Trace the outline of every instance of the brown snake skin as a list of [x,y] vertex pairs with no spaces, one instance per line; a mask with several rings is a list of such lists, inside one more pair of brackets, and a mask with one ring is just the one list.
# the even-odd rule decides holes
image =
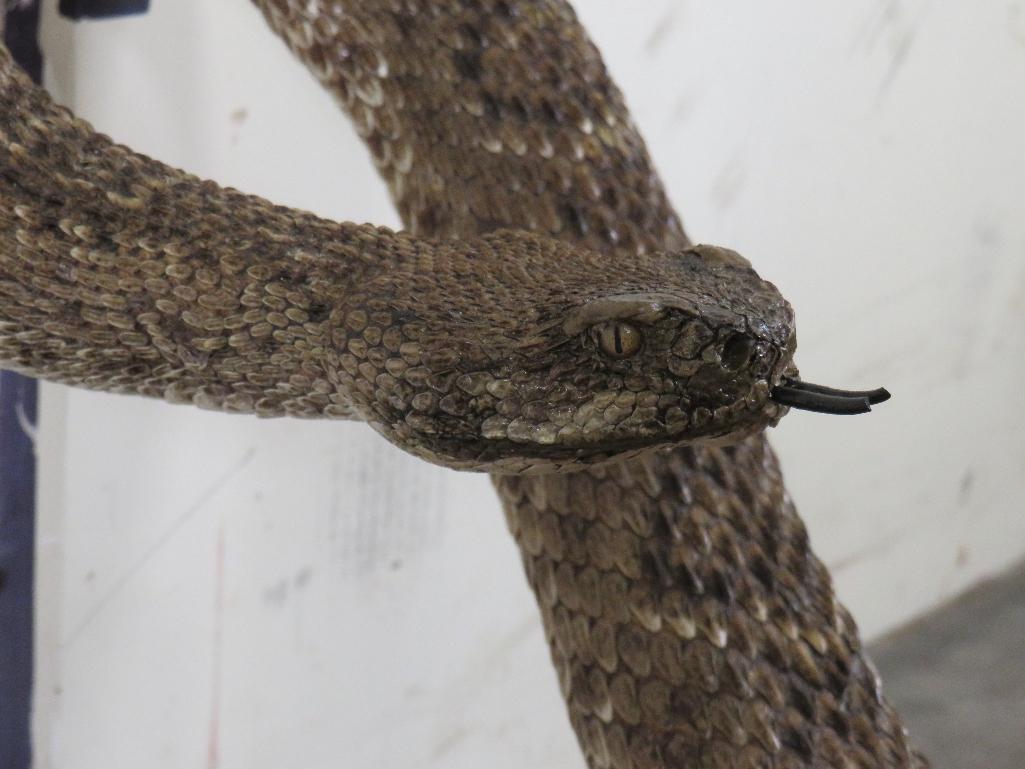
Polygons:
[[[709,247],[691,248],[616,88],[570,7],[560,0],[254,0],[269,22],[351,116],[388,184],[409,232],[326,221],[196,179],[111,143],[53,103],[0,53],[0,354],[3,365],[65,383],[247,413],[362,419],[403,448],[447,466],[491,471],[537,597],[572,724],[592,768],[923,767],[861,649],[854,621],[834,597],[828,573],[812,552],[762,429],[784,415],[767,394],[793,367],[794,319],[787,303],[735,253]],[[621,355],[620,334],[644,342]]]

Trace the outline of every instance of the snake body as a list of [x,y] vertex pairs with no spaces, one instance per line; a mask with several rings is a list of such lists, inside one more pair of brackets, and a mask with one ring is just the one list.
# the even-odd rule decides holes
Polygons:
[[203,181],[114,144],[53,103],[0,53],[0,359],[4,365],[65,383],[245,413],[362,419],[405,450],[450,467],[490,471],[538,601],[573,728],[591,767],[922,767],[862,650],[854,622],[838,602],[783,484],[776,458],[761,431],[786,413],[770,396],[773,387],[795,375],[793,313],[778,292],[733,251],[689,244],[603,61],[568,5],[559,0],[254,0],[272,26],[350,115],[392,192],[407,231],[329,222]]

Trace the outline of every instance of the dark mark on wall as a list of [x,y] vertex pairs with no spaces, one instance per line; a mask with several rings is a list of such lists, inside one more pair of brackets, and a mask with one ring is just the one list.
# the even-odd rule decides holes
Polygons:
[[969,468],[963,473],[960,483],[958,497],[959,504],[964,505],[969,502],[973,490],[975,477],[974,472]]
[[264,602],[277,608],[283,606],[288,600],[293,588],[298,591],[308,586],[313,576],[313,570],[309,567],[304,567],[295,574],[290,583],[287,578],[283,578],[263,591],[263,598]]
[[435,761],[443,757],[450,752],[471,733],[465,726],[456,726],[443,738],[435,745],[430,758]]
[[229,116],[229,123],[231,127],[230,142],[233,146],[237,144],[241,135],[241,129],[248,119],[249,115],[248,111],[245,107],[240,107],[231,112]]
[[671,4],[667,11],[660,16],[654,24],[645,43],[644,48],[647,54],[654,56],[668,39],[681,14],[683,4],[682,0],[678,0]]
[[906,61],[915,37],[911,31],[905,31],[894,39],[890,47],[890,63],[884,78],[880,84],[877,94],[881,99],[892,85]]
[[908,60],[921,24],[925,5],[919,2],[919,11],[913,18],[906,0],[879,0],[863,26],[862,41],[859,47],[866,51],[870,56],[881,50],[886,59],[885,70],[877,88],[877,102],[882,101],[898,77]]
[[837,575],[870,560],[879,559],[892,549],[911,532],[911,527],[891,532],[874,540],[867,545],[830,564],[832,574]]
[[679,128],[689,120],[695,111],[698,100],[697,94],[693,91],[687,91],[679,94],[675,102],[672,110],[670,119],[672,124],[675,128]]
[[288,597],[289,589],[287,581],[283,579],[263,591],[263,598],[265,603],[277,607],[283,606],[286,602]]
[[968,565],[970,558],[970,551],[968,547],[964,545],[958,546],[955,562],[956,567],[962,568]]

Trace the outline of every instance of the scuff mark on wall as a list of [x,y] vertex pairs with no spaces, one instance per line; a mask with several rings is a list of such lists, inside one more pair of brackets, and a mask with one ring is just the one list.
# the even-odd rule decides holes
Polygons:
[[284,605],[287,601],[289,589],[288,583],[285,579],[281,579],[270,587],[264,589],[262,596],[265,603],[274,607],[279,607]]
[[[444,478],[436,468],[420,465],[398,454],[396,449],[381,441],[363,449],[375,455],[371,460],[354,461],[346,456],[345,449],[341,447],[332,486],[331,526],[337,560],[345,571],[356,576],[390,570],[432,547],[439,541],[445,526],[445,507],[442,502]],[[386,465],[402,462],[395,472],[402,482],[386,484],[370,483],[366,475],[369,465]]]
[[665,11],[656,19],[644,44],[644,50],[650,56],[655,56],[669,39],[684,9],[684,0],[673,0]]
[[896,79],[910,52],[914,38],[913,31],[908,30],[894,38],[893,42],[890,47],[890,63],[885,76],[879,86],[877,94],[878,98],[882,98]]
[[748,173],[747,164],[739,150],[734,154],[720,170],[713,181],[710,190],[710,198],[719,210],[726,210],[735,202],[742,191],[747,181]]
[[958,501],[961,506],[965,505],[970,501],[975,481],[975,473],[971,468],[967,468],[961,478],[958,496]]
[[669,113],[669,125],[675,128],[679,128],[688,122],[695,113],[697,104],[699,100],[698,95],[694,90],[680,92],[672,108]]
[[264,603],[275,608],[280,608],[286,604],[293,590],[297,592],[307,588],[313,576],[313,569],[308,566],[299,570],[292,579],[282,578],[263,590],[262,596]]
[[112,601],[181,530],[201,510],[246,467],[251,463],[257,453],[255,448],[249,448],[242,457],[209,484],[199,495],[192,504],[173,520],[165,530],[107,590],[96,602],[82,620],[59,644],[61,649],[67,649],[74,645],[88,627],[99,617]]
[[963,568],[968,565],[970,558],[970,549],[964,545],[958,547],[955,559],[955,566],[959,568]]
[[466,727],[460,725],[455,727],[445,736],[439,740],[431,754],[431,760],[436,761],[442,758],[467,737],[470,733]]
[[230,141],[231,145],[236,145],[241,137],[241,131],[249,116],[249,112],[247,108],[243,107],[239,107],[231,112],[229,116],[230,132]]
[[867,17],[860,33],[857,48],[862,50],[870,58],[879,53],[885,57],[884,69],[876,90],[877,104],[883,100],[906,64],[922,24],[928,3],[924,1],[918,2],[915,10],[907,0],[878,0],[872,11]]
[[854,551],[843,557],[828,564],[833,575],[837,576],[867,560],[881,559],[896,546],[909,534],[913,531],[913,528],[907,527],[888,533],[872,541],[865,546]]

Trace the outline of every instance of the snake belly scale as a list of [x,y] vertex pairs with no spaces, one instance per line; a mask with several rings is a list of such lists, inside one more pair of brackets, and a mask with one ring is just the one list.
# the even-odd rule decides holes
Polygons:
[[922,767],[859,642],[855,623],[834,597],[828,573],[814,555],[762,430],[785,416],[784,390],[792,405],[812,396],[798,390],[793,312],[777,291],[733,251],[688,242],[620,95],[570,6],[558,0],[254,0],[270,24],[349,114],[390,188],[407,230],[330,222],[219,187],[117,146],[50,100],[0,53],[0,360],[5,366],[69,384],[257,415],[360,419],[405,450],[446,466],[491,472],[538,601],[569,716],[589,766],[605,768]]

